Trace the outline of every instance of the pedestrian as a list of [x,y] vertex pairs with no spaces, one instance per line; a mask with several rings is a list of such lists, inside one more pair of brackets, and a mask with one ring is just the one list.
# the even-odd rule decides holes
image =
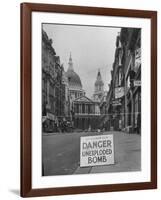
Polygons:
[[105,125],[104,121],[101,128],[101,131],[104,131]]
[[91,132],[91,125],[89,125],[88,132]]
[[57,122],[55,120],[54,123],[54,132],[58,132]]
[[63,126],[63,122],[64,121],[60,120],[60,129],[62,134],[64,131]]
[[62,121],[58,120],[58,132],[61,133],[61,122]]
[[121,131],[122,127],[122,122],[120,118],[119,123],[119,131]]

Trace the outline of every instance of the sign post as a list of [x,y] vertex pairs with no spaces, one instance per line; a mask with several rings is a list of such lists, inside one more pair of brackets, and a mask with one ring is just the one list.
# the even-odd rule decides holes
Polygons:
[[96,136],[91,136],[81,137],[80,144],[80,167],[93,166],[103,165],[107,165],[114,164],[114,148],[113,139],[113,135],[100,135]]

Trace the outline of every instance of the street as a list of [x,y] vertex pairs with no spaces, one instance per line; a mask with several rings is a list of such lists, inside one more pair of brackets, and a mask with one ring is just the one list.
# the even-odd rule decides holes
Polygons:
[[[130,134],[122,132],[116,132],[106,132],[102,133],[92,132],[66,133],[48,134],[43,134],[42,145],[43,175],[48,176],[54,175],[81,174],[91,173],[114,172],[118,172],[137,171],[141,170],[141,139],[140,135],[134,134]],[[100,134],[114,134],[114,144],[115,164],[113,165],[104,166],[84,167],[83,168],[79,167],[80,160],[80,136],[86,136],[97,135]]]

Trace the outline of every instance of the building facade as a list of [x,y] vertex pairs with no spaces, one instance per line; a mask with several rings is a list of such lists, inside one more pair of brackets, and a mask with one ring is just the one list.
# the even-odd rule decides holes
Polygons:
[[125,97],[125,130],[129,132],[136,132],[141,133],[141,29],[123,28],[121,32],[120,39],[124,50],[123,53],[122,65],[124,66],[124,72],[125,92],[126,90]]
[[76,128],[78,130],[84,130],[88,131],[95,130],[99,128],[99,124],[100,110],[99,105],[98,103],[93,101],[87,97],[86,96],[82,96],[77,98],[73,101],[74,115],[74,128]]
[[63,68],[60,64],[60,59],[58,55],[57,57],[55,50],[52,46],[52,40],[48,38],[48,37],[45,31],[43,29],[42,34],[42,113],[43,119],[42,117],[43,125],[43,131],[54,131],[54,125],[58,120],[64,116],[65,94],[65,89],[64,85],[62,81],[63,73]]
[[[68,83],[69,105],[70,103],[70,119],[72,122],[75,129],[80,131],[85,130],[94,130],[98,128],[100,112],[99,103],[97,102],[92,101],[92,100],[85,96],[85,92],[83,89],[82,83],[80,78],[78,74],[74,71],[74,67],[72,59],[71,52],[70,54],[67,72],[65,73],[66,79]],[[102,89],[101,87],[101,91],[102,93]]]
[[109,85],[109,90],[106,101],[107,103],[108,125],[108,130],[122,130],[126,131],[130,133],[136,132],[140,133],[141,127],[141,29],[129,28],[122,28],[116,39],[115,59],[114,60],[113,67],[111,71],[111,81]]
[[64,68],[62,64],[63,72],[62,82],[64,89],[65,97],[64,108],[64,112],[65,118],[69,120],[70,118],[70,98],[68,79],[66,75],[66,71],[65,73]]

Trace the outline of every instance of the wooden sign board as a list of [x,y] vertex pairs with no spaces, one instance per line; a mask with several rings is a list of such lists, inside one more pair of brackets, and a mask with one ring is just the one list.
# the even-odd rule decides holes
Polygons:
[[112,134],[110,135],[103,135],[91,136],[81,137],[80,144],[80,167],[92,166],[103,165],[107,165],[114,164],[114,147],[113,140],[113,136]]

